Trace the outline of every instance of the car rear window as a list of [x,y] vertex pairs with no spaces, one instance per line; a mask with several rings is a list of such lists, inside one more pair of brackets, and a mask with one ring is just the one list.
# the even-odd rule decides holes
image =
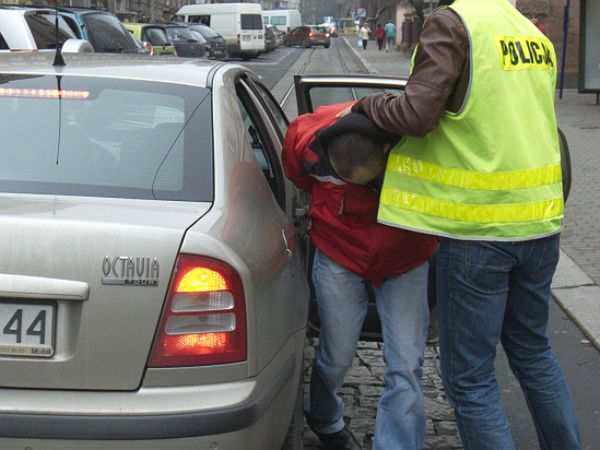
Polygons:
[[209,89],[175,84],[89,77],[12,75],[0,75],[0,133],[3,141],[0,147],[0,192],[6,192],[190,201],[211,201],[213,193],[212,122]]
[[241,30],[263,30],[262,18],[260,14],[241,14]]
[[139,50],[131,34],[126,30],[118,19],[110,14],[102,13],[90,13],[83,15],[83,19],[87,32],[88,38],[96,52],[124,53],[134,53]]

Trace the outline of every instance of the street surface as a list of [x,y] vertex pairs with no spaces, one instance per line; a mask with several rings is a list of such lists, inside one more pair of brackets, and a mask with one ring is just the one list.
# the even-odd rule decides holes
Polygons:
[[[573,167],[573,184],[566,210],[565,230],[562,235],[563,258],[556,277],[553,293],[565,310],[552,301],[548,333],[576,401],[585,450],[600,450],[600,390],[595,386],[600,378],[600,354],[593,344],[600,338],[600,225],[600,197],[597,193],[595,176],[599,172],[600,156],[596,150],[600,131],[600,106],[595,105],[595,97],[567,90],[563,100],[556,100],[559,123],[569,142]],[[378,52],[373,41],[366,51],[349,46],[352,40],[336,38],[329,49],[280,48],[255,60],[242,63],[261,75],[279,101],[287,95],[295,73],[344,73],[340,58],[344,60],[348,71],[355,73],[376,73],[399,76],[408,76],[408,57],[398,52]],[[354,433],[370,448],[377,397],[382,390],[383,365],[380,343],[361,342],[355,358],[355,366],[348,375],[341,394],[346,404],[346,417]],[[446,400],[440,378],[436,348],[428,347],[423,379],[428,411],[428,434],[425,449],[439,449],[462,448],[452,412]],[[497,364],[497,376],[519,450],[539,450],[534,428],[522,393],[499,346]],[[308,429],[305,435],[305,450],[319,448],[318,439]],[[290,120],[297,116],[294,94],[283,108]],[[315,342],[311,340],[306,351],[307,378]]]

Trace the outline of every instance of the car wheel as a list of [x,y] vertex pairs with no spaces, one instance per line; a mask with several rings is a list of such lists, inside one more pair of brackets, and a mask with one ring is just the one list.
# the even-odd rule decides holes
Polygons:
[[244,55],[243,57],[242,55],[242,58],[244,61],[248,61],[252,59],[253,57],[248,55]]
[[304,48],[308,48],[310,47],[310,43],[306,41],[304,43],[303,41],[303,46]]
[[303,436],[304,422],[304,413],[303,409],[304,397],[304,389],[303,376],[301,373],[294,408],[292,415],[290,424],[283,444],[280,450],[303,450],[304,448]]
[[326,48],[326,49],[330,47],[329,43],[328,45],[323,46]]

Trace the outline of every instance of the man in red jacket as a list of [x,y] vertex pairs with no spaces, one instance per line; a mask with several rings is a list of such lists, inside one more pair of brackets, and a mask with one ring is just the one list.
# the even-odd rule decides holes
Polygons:
[[363,114],[353,113],[341,118],[335,116],[348,107],[347,103],[321,107],[314,113],[301,116],[290,124],[283,147],[282,157],[285,173],[298,187],[310,192],[310,238],[316,250],[312,274],[321,323],[320,336],[311,379],[310,396],[304,406],[307,422],[316,433],[326,449],[361,449],[360,445],[343,423],[344,404],[336,392],[342,385],[345,374],[351,366],[368,305],[367,281],[372,285],[382,326],[384,345],[383,355],[386,363],[385,386],[378,406],[373,449],[422,449],[426,430],[424,405],[420,382],[428,326],[427,285],[427,261],[437,248],[437,238],[379,224],[376,220],[380,184],[385,165],[385,150],[398,138],[375,127]]

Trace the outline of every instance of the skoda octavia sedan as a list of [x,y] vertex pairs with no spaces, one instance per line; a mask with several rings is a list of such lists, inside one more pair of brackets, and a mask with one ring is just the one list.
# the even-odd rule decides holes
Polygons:
[[199,60],[89,53],[64,55],[66,66],[53,66],[54,54],[6,54],[0,61],[0,290],[0,448],[65,449],[302,449],[302,370],[309,297],[298,230],[293,212],[299,204],[294,188],[284,177],[280,163],[280,146],[287,122],[274,99],[255,74],[240,66]]

